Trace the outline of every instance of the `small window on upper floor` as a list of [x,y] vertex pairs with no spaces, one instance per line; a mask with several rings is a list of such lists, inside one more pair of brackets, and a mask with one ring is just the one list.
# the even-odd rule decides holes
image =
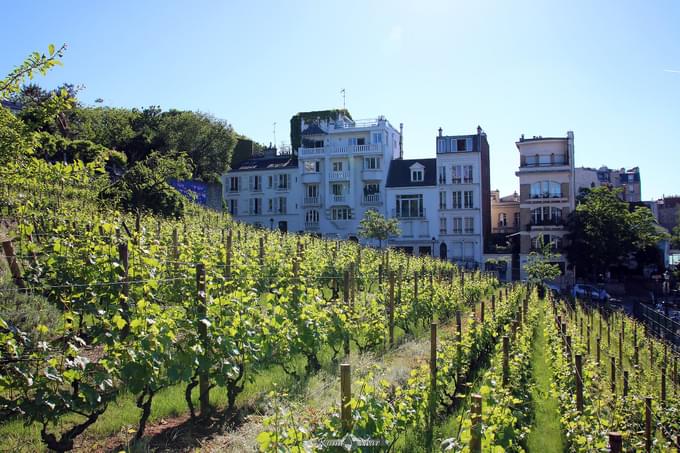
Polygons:
[[423,172],[424,171],[419,169],[415,169],[411,171],[411,181],[414,182],[422,182],[424,178]]

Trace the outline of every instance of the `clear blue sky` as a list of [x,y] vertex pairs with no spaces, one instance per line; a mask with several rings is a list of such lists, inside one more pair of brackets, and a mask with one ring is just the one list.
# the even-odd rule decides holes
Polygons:
[[491,146],[491,186],[507,193],[516,189],[517,152],[514,143],[521,134],[551,136],[574,130],[577,166],[641,167],[643,198],[650,199],[679,192],[680,152],[680,2],[676,1],[432,1],[167,1],[3,1],[0,34],[0,73],[6,73],[31,51],[66,42],[69,47],[63,66],[37,82],[50,88],[64,81],[87,86],[81,97],[87,104],[101,96],[109,106],[139,107],[148,105],[205,111],[230,121],[237,130],[261,142],[273,141],[272,124],[277,122],[277,141],[288,141],[290,116],[299,111],[341,107],[340,89],[347,89],[347,106],[356,119],[385,115],[396,126],[404,122],[406,157],[434,156],[434,138],[440,125],[449,134],[472,133],[478,124],[487,131]]

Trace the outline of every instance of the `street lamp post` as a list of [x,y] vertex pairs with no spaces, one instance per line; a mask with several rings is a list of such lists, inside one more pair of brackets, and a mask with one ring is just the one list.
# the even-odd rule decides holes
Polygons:
[[433,259],[435,256],[435,249],[434,251],[436,239],[433,235],[432,240],[432,248],[431,250]]
[[274,219],[272,218],[268,219],[270,220],[270,229],[273,230],[274,228]]

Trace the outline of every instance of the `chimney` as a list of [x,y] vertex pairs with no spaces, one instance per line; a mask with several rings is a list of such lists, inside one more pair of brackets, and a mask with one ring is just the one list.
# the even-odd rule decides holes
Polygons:
[[400,123],[400,128],[399,147],[399,158],[402,159],[403,159],[403,123]]
[[524,141],[524,134],[521,134],[520,141]]
[[483,131],[482,130],[481,126],[478,125],[477,128],[477,134],[480,135],[481,135]]
[[440,127],[438,130],[438,136],[441,137],[442,137],[443,129]]

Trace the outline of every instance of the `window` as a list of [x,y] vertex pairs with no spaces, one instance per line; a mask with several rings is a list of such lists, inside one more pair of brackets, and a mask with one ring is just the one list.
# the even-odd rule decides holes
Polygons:
[[473,183],[473,166],[469,165],[465,165],[467,166],[463,166],[463,183],[464,183],[468,184]]
[[498,223],[499,227],[506,227],[507,225],[507,214],[503,212],[502,212],[500,213],[499,214],[499,218]]
[[314,198],[318,197],[319,193],[319,186],[316,184],[308,184],[310,185],[306,185],[305,194],[305,196],[310,198]]
[[452,227],[453,231],[453,234],[462,234],[463,230],[462,225],[462,218],[460,217],[454,217],[453,219],[453,223]]
[[531,198],[562,198],[561,184],[557,182],[553,181],[539,181],[531,185],[531,192],[530,194]]
[[452,245],[452,256],[454,259],[458,259],[462,258],[463,254],[463,246],[462,242],[454,242]]
[[396,216],[402,218],[409,218],[424,217],[423,197],[422,193],[415,195],[397,195],[396,200]]
[[268,200],[268,212],[274,212],[274,199],[270,198]]
[[518,227],[520,223],[520,214],[519,212],[515,212],[514,215],[514,221],[513,225],[514,227]]
[[440,234],[446,234],[447,232],[447,220],[445,217],[441,217],[443,218],[440,218]]
[[562,216],[562,212],[560,208],[552,207],[539,207],[531,211],[531,219],[533,225],[556,225],[560,224]]
[[546,166],[550,164],[551,164],[552,158],[551,160],[551,155],[546,154],[542,154],[538,156],[538,162],[539,166]]
[[456,150],[459,151],[466,151],[468,150],[467,143],[467,139],[456,139],[457,144],[456,145]]
[[249,214],[253,215],[257,215],[262,214],[262,199],[258,198],[251,198],[253,199],[249,199]]
[[332,194],[335,196],[340,196],[345,194],[345,185],[341,183],[333,183],[331,186]]
[[422,182],[423,180],[423,170],[418,169],[415,169],[411,170],[411,181],[414,182]]
[[287,199],[284,197],[278,197],[277,196],[275,205],[276,209],[277,214],[286,214],[287,212]]
[[229,191],[232,192],[239,192],[239,184],[240,178],[238,177],[230,177],[230,182]]
[[380,169],[380,158],[378,157],[366,157],[364,160],[364,169],[367,170],[373,170]]
[[334,207],[331,211],[331,216],[332,220],[348,220],[352,219],[350,209],[346,207]]
[[230,199],[228,203],[228,209],[230,215],[235,216],[238,214],[238,200],[236,199]]
[[335,161],[333,162],[332,163],[332,171],[336,172],[343,171],[343,162],[341,161]]
[[287,174],[281,174],[279,175],[278,176],[278,184],[277,189],[280,190],[288,190],[289,188],[289,175]]
[[439,153],[443,153],[447,151],[446,146],[446,140],[442,138],[437,138],[437,152]]
[[464,208],[469,209],[470,209],[474,208],[473,201],[473,191],[465,191],[464,194]]
[[273,186],[273,176],[271,175],[268,176],[268,181],[267,188],[271,189]]
[[462,181],[462,170],[461,166],[453,166],[452,169],[452,183],[455,184],[460,184]]
[[439,193],[439,209],[446,209],[446,192],[442,191],[440,192]]
[[380,186],[379,183],[369,183],[365,184],[363,189],[364,197],[368,197],[370,196],[379,194],[380,190]]
[[304,172],[307,173],[318,173],[320,170],[320,162],[317,160],[310,160],[304,162]]
[[372,133],[372,143],[376,144],[380,144],[383,143],[383,134],[380,132],[376,132]]
[[455,209],[461,209],[462,207],[462,192],[458,191],[454,191],[453,193],[452,202],[452,208]]
[[319,214],[318,210],[312,209],[314,210],[308,210],[305,215],[305,222],[308,223],[318,223],[319,221]]
[[446,184],[446,167],[444,166],[440,166],[438,170],[438,180],[439,184]]
[[261,176],[257,175],[253,176],[249,176],[249,187],[251,191],[258,191],[258,192],[262,190],[261,180]]
[[473,234],[474,232],[474,218],[472,217],[465,217],[464,220],[464,230],[465,234]]
[[463,256],[465,260],[474,260],[474,245],[471,243],[465,243],[464,246],[464,254]]
[[552,235],[545,235],[541,234],[531,239],[531,245],[532,249],[537,250],[541,250],[541,245],[545,246],[548,245],[551,250],[561,250],[563,242],[561,237]]
[[532,156],[526,156],[525,161],[527,166],[537,166],[538,162],[538,155],[534,155]]

